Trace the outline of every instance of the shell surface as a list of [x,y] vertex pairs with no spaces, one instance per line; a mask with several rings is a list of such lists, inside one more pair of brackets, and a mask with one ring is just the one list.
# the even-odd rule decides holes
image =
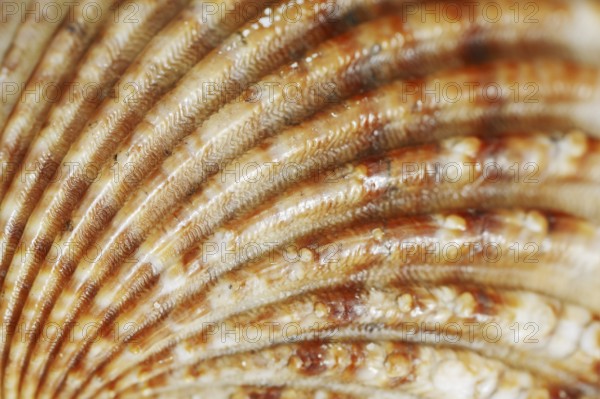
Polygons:
[[0,1],[0,318],[0,398],[58,398],[171,397],[251,399],[334,398],[578,399],[600,397],[600,3],[594,0],[407,1],[403,0],[92,0]]

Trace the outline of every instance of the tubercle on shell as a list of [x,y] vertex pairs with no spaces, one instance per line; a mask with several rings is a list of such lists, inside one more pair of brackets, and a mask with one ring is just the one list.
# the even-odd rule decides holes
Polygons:
[[[19,167],[3,169],[0,185],[0,221],[3,340],[0,346],[0,389],[2,397],[171,397],[175,395],[244,398],[430,398],[451,395],[462,398],[592,398],[600,393],[599,259],[595,250],[600,220],[599,67],[600,7],[592,0],[462,2],[351,0],[222,1],[212,4],[197,0],[87,1],[74,5],[59,1],[80,19],[37,22],[9,15],[0,27],[0,83],[19,82],[19,89],[0,105],[0,162]],[[82,94],[32,102],[30,92],[41,84],[68,82],[97,84],[102,94],[89,99]],[[93,22],[80,13],[90,3],[98,4],[104,17]],[[257,324],[260,339],[235,336]],[[91,165],[98,175],[91,177],[68,165]],[[503,335],[496,342],[487,336],[489,325],[498,326]],[[137,10],[135,23],[119,18],[127,8]],[[490,5],[506,14],[490,22]],[[532,326],[536,342],[517,339],[524,337]],[[44,3],[32,0],[21,5],[41,7]],[[298,334],[287,336],[290,324],[298,328]],[[96,327],[77,336],[80,326]],[[289,86],[300,96],[291,101]],[[467,341],[465,330],[477,336]]]

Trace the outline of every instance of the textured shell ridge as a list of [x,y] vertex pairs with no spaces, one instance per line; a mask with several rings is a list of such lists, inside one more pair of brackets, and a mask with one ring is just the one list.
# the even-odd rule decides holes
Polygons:
[[23,0],[0,3],[0,399],[34,398],[397,399],[590,399],[600,397],[600,73],[600,3],[596,0],[275,0]]

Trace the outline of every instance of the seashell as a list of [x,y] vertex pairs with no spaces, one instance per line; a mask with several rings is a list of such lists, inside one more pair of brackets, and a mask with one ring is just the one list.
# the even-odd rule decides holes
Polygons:
[[600,396],[600,155],[600,4],[595,0],[496,1],[317,0],[122,0],[0,2],[0,236],[1,330],[0,351],[0,398],[55,398],[171,397],[251,399],[467,398],[580,399]]

